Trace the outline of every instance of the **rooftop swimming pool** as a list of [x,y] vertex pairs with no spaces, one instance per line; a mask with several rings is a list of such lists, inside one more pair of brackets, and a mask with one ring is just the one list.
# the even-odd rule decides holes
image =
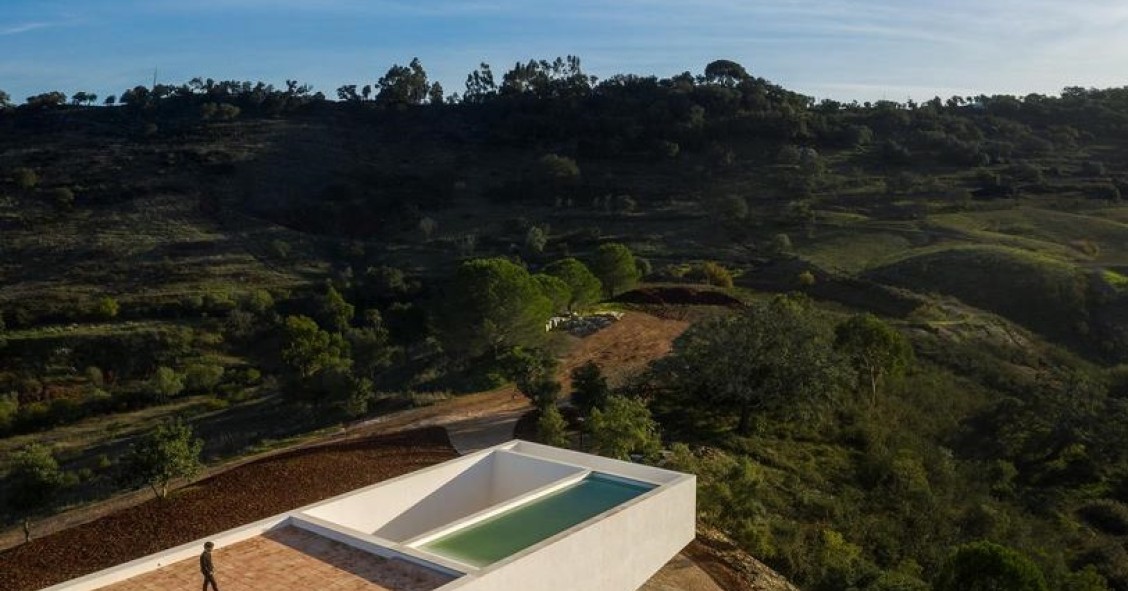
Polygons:
[[165,589],[192,573],[203,543],[213,541],[220,557],[267,588],[294,587],[269,583],[277,577],[319,583],[321,587],[405,591],[509,591],[534,586],[541,591],[620,591],[639,588],[695,537],[695,476],[515,439],[303,507],[252,522],[62,583],[43,591],[79,591]]
[[462,563],[480,568],[505,558],[654,489],[655,485],[597,473],[592,473],[575,484],[470,525],[422,545],[421,549]]

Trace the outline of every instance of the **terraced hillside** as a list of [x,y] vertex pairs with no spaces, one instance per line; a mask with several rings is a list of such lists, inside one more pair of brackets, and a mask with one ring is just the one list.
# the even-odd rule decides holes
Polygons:
[[[205,438],[204,460],[227,459],[340,424],[515,383],[533,391],[558,377],[553,359],[575,343],[569,336],[540,330],[552,308],[632,308],[698,324],[780,310],[810,317],[828,350],[843,346],[831,332],[867,312],[909,342],[914,355],[880,397],[876,378],[867,398],[830,372],[816,404],[792,391],[794,405],[751,408],[739,424],[721,403],[692,399],[692,388],[671,378],[683,364],[607,368],[613,391],[654,411],[667,449],[681,442],[675,457],[704,474],[702,518],[806,588],[924,589],[938,578],[950,551],[981,537],[1033,555],[1050,582],[1077,590],[1091,569],[1110,589],[1128,590],[1121,524],[1128,523],[1128,460],[1118,455],[1120,403],[1128,389],[1128,211],[1119,200],[1128,187],[1128,100],[1123,89],[1070,90],[1059,97],[975,97],[902,104],[817,102],[744,72],[660,80],[626,76],[598,83],[560,68],[511,86],[529,71],[518,67],[500,87],[452,104],[325,99],[303,88],[227,83],[133,90],[124,104],[112,107],[35,104],[0,110],[0,372],[1,471],[30,443],[44,444],[63,467],[54,495],[28,510],[9,486],[0,487],[6,524],[114,494],[136,483],[122,467],[133,443],[168,418],[183,417]],[[600,277],[560,271],[573,260]],[[559,426],[578,445],[584,424]],[[479,319],[479,303],[505,312]]]

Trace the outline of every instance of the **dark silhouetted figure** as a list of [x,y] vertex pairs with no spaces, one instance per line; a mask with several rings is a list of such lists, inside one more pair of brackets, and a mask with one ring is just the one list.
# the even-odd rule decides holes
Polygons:
[[209,541],[204,544],[205,551],[200,556],[200,568],[204,579],[202,591],[207,591],[209,583],[214,591],[219,591],[214,576],[215,571],[213,562],[211,552],[214,547],[213,543]]

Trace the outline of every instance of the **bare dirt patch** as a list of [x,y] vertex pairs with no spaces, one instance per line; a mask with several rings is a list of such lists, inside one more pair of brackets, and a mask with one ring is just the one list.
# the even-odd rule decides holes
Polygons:
[[673,341],[689,327],[689,321],[665,319],[638,312],[628,312],[617,322],[607,328],[579,341],[564,361],[561,368],[562,376],[566,388],[570,389],[570,379],[568,375],[572,369],[592,360],[598,364],[613,386],[628,377],[643,370],[653,361],[669,354]]
[[[461,451],[482,448],[511,439],[516,420],[533,407],[511,384],[491,391],[461,396],[431,406],[404,411],[349,426],[348,431],[351,436],[386,433],[405,428],[438,425],[447,427],[456,446]],[[589,361],[597,362],[612,385],[622,384],[628,377],[645,369],[650,362],[669,354],[673,341],[690,325],[686,321],[665,319],[639,312],[627,312],[621,319],[595,334],[582,338],[576,338],[560,365],[559,377],[568,393],[571,389],[570,371]]]

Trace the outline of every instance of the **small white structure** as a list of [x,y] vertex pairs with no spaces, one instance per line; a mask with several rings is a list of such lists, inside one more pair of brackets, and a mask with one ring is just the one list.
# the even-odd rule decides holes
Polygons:
[[[516,440],[207,538],[221,548],[285,527],[297,528],[376,556],[408,562],[450,578],[435,591],[634,591],[691,541],[695,534],[695,476]],[[53,590],[82,591],[102,588],[196,556],[205,540],[200,540],[49,588]]]

